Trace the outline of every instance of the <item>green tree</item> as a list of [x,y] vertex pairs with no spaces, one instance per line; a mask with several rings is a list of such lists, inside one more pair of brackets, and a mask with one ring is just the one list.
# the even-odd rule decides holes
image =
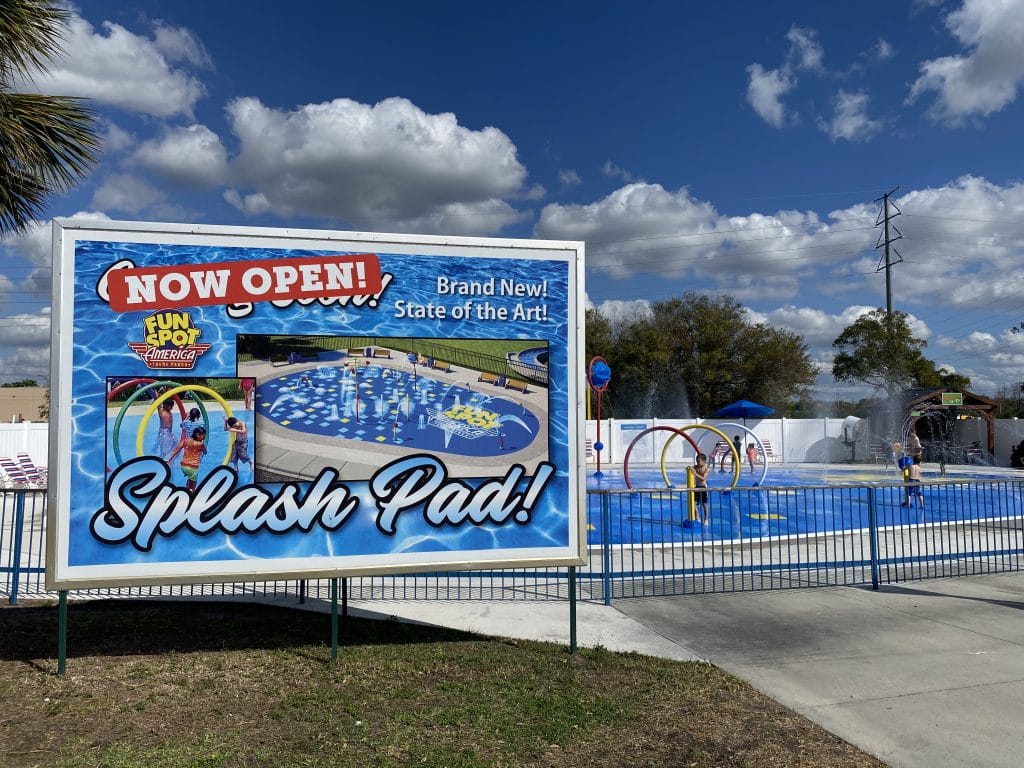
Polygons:
[[910,387],[930,387],[964,390],[970,387],[970,378],[934,366],[934,362],[924,356],[923,351],[928,342],[913,335],[907,313],[900,311],[893,312],[890,332],[885,309],[878,308],[860,317],[837,337],[832,346],[838,351],[833,360],[833,375],[837,381],[866,383],[890,396]]
[[595,308],[588,308],[585,313],[585,361],[587,365],[596,356],[607,357],[614,343],[614,330],[611,322],[606,318]]
[[614,369],[609,393],[614,399],[614,410],[604,412],[617,417],[706,417],[721,406],[740,398],[754,399],[785,413],[807,394],[816,372],[800,336],[749,321],[742,305],[731,297],[688,293],[681,297],[653,304],[649,315],[635,317],[615,333],[611,350],[603,355]]
[[930,360],[922,357],[918,362],[913,370],[914,382],[917,386],[923,387],[942,388],[957,391],[963,391],[969,389],[971,382],[969,377],[951,372],[944,368],[936,368],[934,363]]
[[33,379],[24,379],[16,381],[0,384],[0,387],[6,388],[36,387],[40,385]]
[[837,381],[865,383],[892,395],[912,385],[924,359],[922,351],[927,342],[913,336],[906,313],[898,311],[893,313],[890,331],[886,310],[879,308],[861,316],[834,340],[833,347],[838,351],[833,360],[833,376]]
[[61,54],[61,40],[71,13],[63,4],[50,0],[0,0],[0,235],[22,231],[43,212],[47,200],[51,195],[69,190],[94,164],[98,140],[95,134],[95,116],[76,98],[12,92],[15,77],[28,75]]

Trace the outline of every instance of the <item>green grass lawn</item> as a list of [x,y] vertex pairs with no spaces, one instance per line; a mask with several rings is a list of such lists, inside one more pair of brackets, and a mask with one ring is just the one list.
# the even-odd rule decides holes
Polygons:
[[70,605],[67,675],[56,676],[56,607],[40,603],[0,608],[0,766],[129,767],[311,766],[549,767],[877,766],[881,764],[713,666],[591,649],[570,655],[564,646],[493,638],[390,621],[347,620],[337,661],[330,658],[329,617],[318,613],[252,604],[118,601]]

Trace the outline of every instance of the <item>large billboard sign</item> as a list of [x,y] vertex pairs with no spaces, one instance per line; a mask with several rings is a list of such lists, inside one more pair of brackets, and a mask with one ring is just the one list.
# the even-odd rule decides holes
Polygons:
[[582,455],[582,243],[60,220],[54,222],[54,246],[47,582],[59,588],[579,564],[584,545]]

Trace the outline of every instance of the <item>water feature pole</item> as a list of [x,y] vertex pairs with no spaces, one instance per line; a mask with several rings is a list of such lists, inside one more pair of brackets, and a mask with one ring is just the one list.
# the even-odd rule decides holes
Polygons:
[[607,388],[611,378],[611,370],[606,361],[600,356],[595,356],[590,363],[587,377],[589,386],[597,395],[597,433],[594,445],[597,469],[593,476],[597,478],[603,477],[600,462],[600,454],[604,447],[601,441],[601,401],[603,393]]

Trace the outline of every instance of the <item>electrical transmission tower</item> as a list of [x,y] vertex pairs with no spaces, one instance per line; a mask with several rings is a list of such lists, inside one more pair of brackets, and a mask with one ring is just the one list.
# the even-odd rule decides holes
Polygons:
[[876,273],[885,269],[886,293],[886,318],[887,328],[891,333],[893,308],[892,303],[892,292],[891,269],[894,265],[902,262],[902,257],[892,245],[896,240],[902,239],[902,234],[895,225],[891,223],[895,217],[901,215],[901,211],[891,199],[891,195],[899,188],[897,186],[873,202],[882,202],[882,208],[877,217],[875,227],[883,226],[874,250],[884,248],[883,255],[880,257]]

